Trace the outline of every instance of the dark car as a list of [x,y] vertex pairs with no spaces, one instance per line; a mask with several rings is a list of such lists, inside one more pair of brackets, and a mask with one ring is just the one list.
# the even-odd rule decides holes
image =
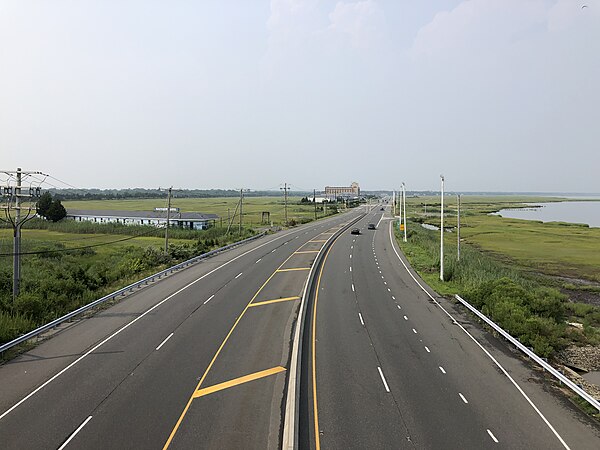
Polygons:
[[351,234],[360,235],[360,230],[358,228],[354,228],[351,230]]
[[383,211],[386,209],[383,207],[382,206],[380,210]]
[[371,223],[368,224],[368,229],[371,230],[375,230],[376,228],[375,224]]

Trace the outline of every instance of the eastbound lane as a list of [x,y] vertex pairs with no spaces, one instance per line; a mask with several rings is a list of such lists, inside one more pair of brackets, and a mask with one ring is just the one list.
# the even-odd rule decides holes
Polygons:
[[[199,395],[197,390],[268,369],[286,368],[291,324],[295,316],[298,300],[292,299],[248,307],[249,300],[266,302],[288,297],[297,297],[306,274],[302,269],[311,263],[314,253],[294,253],[298,250],[310,251],[316,243],[308,243],[330,228],[336,228],[357,213],[349,213],[261,240],[247,247],[218,256],[142,291],[90,319],[81,321],[31,351],[0,368],[2,417],[0,423],[3,448],[57,448],[66,443],[69,448],[162,448],[169,437],[173,435],[172,448],[213,447],[274,448],[278,446],[281,415],[281,399],[286,375],[284,370],[233,387]],[[181,415],[191,396],[195,397],[187,415]],[[236,320],[238,327],[229,335]],[[197,381],[206,378],[201,387]],[[36,376],[27,377],[28,370]]]
[[[564,413],[558,424],[550,424],[541,410],[539,414],[524,396],[462,329],[427,296],[401,265],[390,238],[389,220],[383,220],[376,231],[364,230],[361,236],[343,235],[336,241],[324,265],[316,305],[311,318],[314,327],[311,348],[315,351],[305,359],[315,373],[305,391],[302,442],[304,448],[447,448],[569,448],[568,440],[574,448],[598,448],[598,429],[580,416],[576,417],[557,402],[553,404],[552,417]],[[377,211],[361,222],[377,222],[381,214]],[[546,407],[553,402],[544,401]]]

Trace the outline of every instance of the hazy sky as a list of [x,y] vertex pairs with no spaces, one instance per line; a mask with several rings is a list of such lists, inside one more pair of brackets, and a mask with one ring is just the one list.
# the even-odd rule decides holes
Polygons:
[[405,181],[408,189],[436,189],[442,172],[449,190],[600,192],[600,0],[347,0],[217,0],[213,1],[41,0],[0,0],[0,169],[42,170],[77,187],[151,187],[276,189],[286,181],[296,190],[359,182],[363,189],[393,189]]

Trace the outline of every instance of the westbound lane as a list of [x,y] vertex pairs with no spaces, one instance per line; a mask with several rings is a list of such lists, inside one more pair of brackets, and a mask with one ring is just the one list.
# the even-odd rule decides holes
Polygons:
[[[4,448],[58,448],[76,430],[76,436],[68,442],[69,448],[162,448],[199,378],[206,369],[235,321],[240,317],[249,300],[276,268],[298,248],[329,227],[334,227],[351,217],[351,213],[322,221],[252,244],[253,252],[238,250],[234,261],[230,252],[207,261],[211,269],[206,271],[203,263],[140,292],[116,306],[66,329],[50,340],[0,369],[2,383],[0,431]],[[218,359],[214,372],[215,383],[239,376],[234,371],[241,355],[259,363],[268,344],[282,354],[290,341],[284,332],[293,318],[295,301],[251,307],[267,311],[243,331],[244,337],[230,346],[241,346],[266,335],[274,338],[272,342],[258,341],[259,345],[247,345],[229,358]],[[198,437],[217,446],[220,430],[207,420],[214,411],[206,410],[198,417],[186,418],[181,431],[198,445]],[[272,423],[273,410],[279,412],[280,406],[260,394],[260,410],[252,412],[263,425],[265,416]],[[244,438],[252,437],[264,443],[278,440],[278,434],[264,438],[276,425],[261,428],[256,424],[246,431]],[[247,422],[230,415],[222,422],[247,427]],[[257,397],[255,386],[250,383],[236,391],[251,390],[244,398]],[[21,400],[56,374],[61,374],[20,404]],[[302,271],[277,272],[277,278],[285,274],[294,276]],[[289,284],[282,278],[277,284],[285,291]],[[36,374],[31,379],[25,375],[29,369]],[[99,325],[89,332],[88,323]],[[238,438],[245,430],[236,429]],[[13,380],[14,387],[3,381]],[[279,332],[268,333],[279,326]],[[275,374],[272,379],[280,379],[281,375]],[[250,449],[254,441],[246,441]],[[286,362],[282,356],[277,363]],[[254,382],[258,387],[264,380]],[[230,349],[226,346],[223,358]]]
[[[313,343],[315,352],[309,359],[309,365],[314,363],[316,396],[309,385],[307,414],[302,424],[308,431],[301,442],[305,448],[417,448],[487,448],[493,446],[505,448],[568,448],[567,440],[573,448],[598,448],[598,430],[590,422],[558,405],[553,405],[552,418],[563,414],[555,428],[547,422],[479,347],[427,296],[402,267],[392,247],[389,231],[389,221],[383,220],[377,231],[367,231],[358,236],[343,235],[334,245],[325,264],[316,303],[316,326]],[[553,403],[546,398],[544,408]],[[375,223],[375,217],[363,220]]]

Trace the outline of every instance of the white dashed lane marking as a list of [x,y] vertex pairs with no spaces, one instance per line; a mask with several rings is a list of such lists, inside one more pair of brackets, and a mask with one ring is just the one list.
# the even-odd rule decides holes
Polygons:
[[487,428],[487,432],[494,442],[497,443],[499,442],[492,432],[488,429]]
[[385,388],[388,393],[390,392],[390,390],[383,373],[381,368],[378,365],[378,370],[383,383]]

